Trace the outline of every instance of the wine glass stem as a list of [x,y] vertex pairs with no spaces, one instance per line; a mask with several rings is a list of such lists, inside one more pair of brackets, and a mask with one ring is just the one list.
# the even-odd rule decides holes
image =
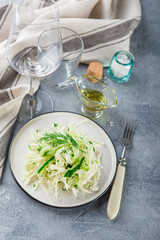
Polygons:
[[36,105],[36,102],[34,96],[33,80],[33,77],[31,77],[30,80],[30,84],[29,97],[29,107],[31,108]]
[[34,95],[33,81],[33,77],[31,77],[30,80],[30,84],[29,97],[28,101],[29,113],[30,117],[29,115],[29,119],[32,119],[34,114],[33,115],[34,109],[36,106],[36,101]]

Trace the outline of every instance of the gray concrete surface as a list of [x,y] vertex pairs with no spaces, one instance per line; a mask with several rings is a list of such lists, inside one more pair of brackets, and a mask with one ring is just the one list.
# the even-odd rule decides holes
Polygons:
[[[48,207],[39,203],[32,199],[22,191],[14,181],[9,168],[9,161],[6,162],[3,178],[0,184],[0,240],[70,240],[68,239],[78,240],[156,240],[160,239],[160,110],[159,106],[160,100],[160,79],[159,75],[160,71],[160,46],[159,42],[160,36],[160,16],[159,12],[160,6],[160,0],[151,1],[147,0],[142,0],[142,19],[139,26],[136,30],[131,39],[131,51],[135,57],[135,64],[130,81],[126,84],[121,85],[108,81],[116,90],[118,99],[118,105],[117,109],[106,112],[100,119],[96,120],[108,133],[111,137],[116,147],[119,158],[122,148],[119,142],[121,131],[125,117],[131,114],[137,118],[137,126],[133,146],[127,153],[127,168],[120,214],[116,220],[112,222],[107,218],[106,209],[109,193],[108,192],[98,200],[85,206],[71,209],[59,209]],[[55,110],[59,111],[63,110],[67,111],[80,112],[80,105],[79,98],[72,88],[68,88],[63,91],[63,98],[62,91],[48,91],[54,100],[56,105]],[[14,133],[18,131],[20,125],[17,124]],[[79,72],[83,71],[85,67],[81,66]],[[8,1],[1,1],[1,4]]]

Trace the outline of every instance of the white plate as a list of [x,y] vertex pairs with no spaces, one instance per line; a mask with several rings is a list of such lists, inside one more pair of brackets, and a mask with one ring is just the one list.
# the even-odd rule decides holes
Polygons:
[[[104,130],[97,124],[93,121],[80,115],[75,113],[63,112],[56,112],[52,113],[45,114],[33,119],[23,126],[16,136],[13,140],[11,145],[9,154],[11,167],[11,170],[16,181],[23,190],[32,197],[38,201],[47,205],[57,207],[74,207],[82,205],[90,202],[98,198],[104,194],[109,187],[114,177],[116,169],[117,163],[117,158],[115,149],[110,138]],[[34,131],[35,133],[35,129],[46,129],[54,123],[62,123],[62,125],[66,125],[72,122],[76,123],[86,118],[88,121],[87,123],[81,124],[78,127],[88,136],[99,141],[104,143],[104,146],[98,147],[102,153],[102,165],[101,176],[99,182],[99,191],[89,194],[85,194],[81,193],[77,198],[70,192],[62,191],[57,199],[51,194],[47,195],[42,188],[40,188],[34,191],[32,184],[24,186],[22,179],[22,175],[24,167],[24,156],[28,150],[29,139]]]

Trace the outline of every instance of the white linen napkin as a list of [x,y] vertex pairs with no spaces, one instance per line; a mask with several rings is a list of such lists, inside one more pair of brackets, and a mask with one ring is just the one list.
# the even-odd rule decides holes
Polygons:
[[[140,20],[141,16],[141,9],[139,0],[64,0],[56,1],[59,6],[60,18],[61,26],[71,28],[80,34],[84,42],[84,51],[81,58],[81,62],[87,64],[93,61],[100,61],[104,66],[108,66],[113,55],[119,50],[124,50],[129,51],[130,37]],[[21,76],[10,67],[5,56],[5,50],[6,44],[16,7],[15,4],[10,3],[0,8],[0,57],[1,61],[0,68],[0,178],[1,178],[8,147],[13,127],[23,98],[29,89],[29,77]],[[34,82],[35,91],[39,87],[39,82],[38,80]],[[47,9],[46,19],[49,13]],[[36,3],[32,0],[31,0],[31,4]]]

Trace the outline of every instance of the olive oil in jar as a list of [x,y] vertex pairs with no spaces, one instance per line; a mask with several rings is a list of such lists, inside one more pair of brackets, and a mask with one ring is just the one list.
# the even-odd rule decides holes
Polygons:
[[102,111],[106,109],[106,106],[105,105],[107,100],[105,96],[104,97],[103,93],[97,90],[88,88],[85,88],[80,90],[82,94],[83,101],[85,105],[86,108],[91,111]]

